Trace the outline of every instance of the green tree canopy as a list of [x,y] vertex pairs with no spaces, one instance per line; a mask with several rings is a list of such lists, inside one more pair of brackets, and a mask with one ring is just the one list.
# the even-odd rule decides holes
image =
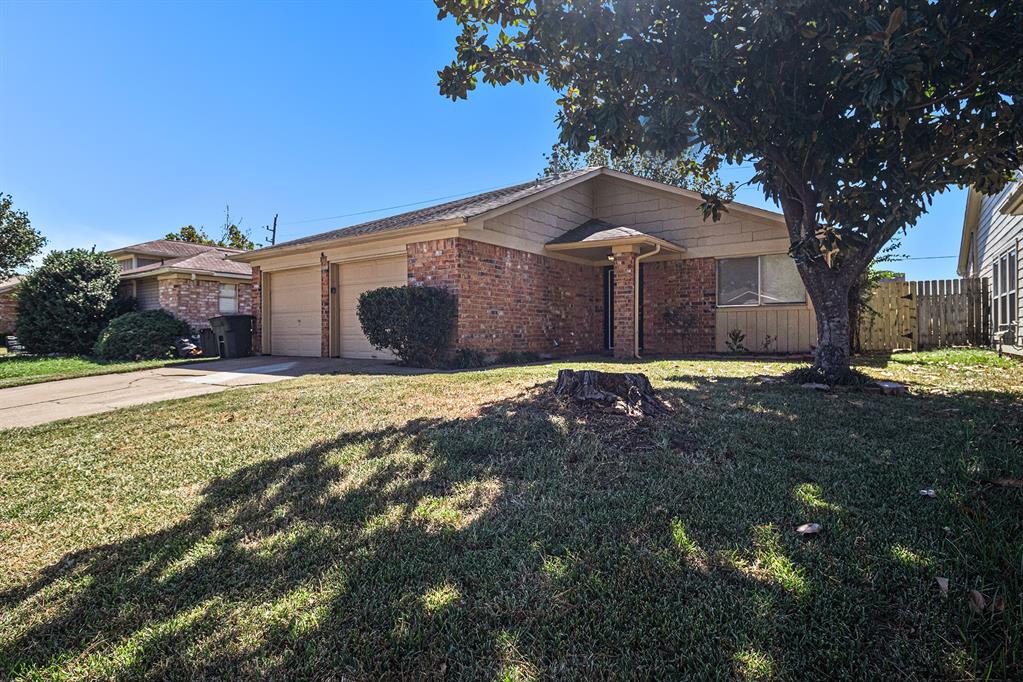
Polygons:
[[20,268],[25,267],[46,243],[46,239],[36,230],[32,228],[27,213],[13,208],[13,198],[9,195],[0,193],[0,282],[10,278]]
[[591,166],[605,166],[619,171],[697,192],[720,199],[725,203],[733,198],[735,189],[734,183],[723,183],[711,166],[698,156],[694,149],[690,149],[672,157],[658,152],[642,152],[633,147],[617,154],[595,141],[583,152],[573,150],[568,144],[558,143],[553,146],[551,154],[544,156],[547,162],[542,175],[550,175],[556,172]]
[[40,267],[27,276],[18,288],[18,312],[16,325],[19,338],[29,351],[35,353],[86,354],[90,352],[100,333],[112,317],[120,312],[116,296],[120,278],[119,266],[111,255],[79,249],[47,253]]
[[232,223],[224,227],[224,232],[219,240],[214,240],[205,232],[204,228],[197,228],[191,225],[182,226],[179,231],[166,234],[165,239],[173,241],[179,241],[203,245],[216,246],[246,250],[252,250],[258,246],[249,238],[248,234],[238,226]]
[[524,0],[436,0],[441,18],[453,16],[460,26],[454,61],[439,72],[441,94],[464,99],[480,80],[495,85],[544,79],[558,92],[560,139],[574,150],[586,150],[592,138],[615,153],[631,148],[674,156],[698,144],[714,159],[732,163],[755,162],[754,182],[783,209],[794,258],[817,313],[818,342],[815,366],[829,381],[845,376],[849,361],[848,293],[851,286],[887,241],[917,221],[935,195],[951,187],[972,185],[987,193],[1001,189],[1023,162],[1023,13],[1019,0],[832,0],[666,0],[654,2],[599,0],[559,3]]

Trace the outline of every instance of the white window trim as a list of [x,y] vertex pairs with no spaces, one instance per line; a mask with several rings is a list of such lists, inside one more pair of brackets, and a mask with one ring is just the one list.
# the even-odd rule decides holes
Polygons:
[[[762,269],[761,258],[767,256],[788,255],[779,253],[770,253],[747,256],[734,256],[715,258],[715,304],[717,308],[729,309],[734,308],[743,309],[764,307],[765,308],[775,308],[789,306],[801,306],[806,307],[809,298],[804,285],[803,290],[803,301],[764,303],[762,299]],[[720,262],[726,260],[738,260],[754,258],[757,264],[757,302],[742,304],[723,304],[719,302],[720,288],[719,284]]]
[[[239,294],[238,285],[234,284],[228,284],[220,283],[218,286],[218,312],[225,314],[237,314],[239,310]],[[233,310],[224,310],[223,303],[225,299],[233,301]],[[224,297],[223,292],[225,286],[230,287],[233,292],[233,296]]]

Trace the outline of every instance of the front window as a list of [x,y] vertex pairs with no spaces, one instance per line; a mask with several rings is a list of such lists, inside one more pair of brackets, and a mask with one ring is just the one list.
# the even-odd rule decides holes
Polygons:
[[237,285],[220,284],[219,297],[219,311],[222,313],[235,313],[238,311],[237,292]]
[[[993,297],[992,306],[995,332],[1005,332],[1017,319],[1018,271],[1017,254],[1016,250],[1012,249],[1000,257],[993,265]],[[1005,341],[1010,343],[1014,340],[1011,335],[1004,337]]]
[[718,261],[718,306],[750,306],[780,304],[805,303],[806,297],[805,289],[794,262],[787,254],[773,254],[756,257],[722,259]]

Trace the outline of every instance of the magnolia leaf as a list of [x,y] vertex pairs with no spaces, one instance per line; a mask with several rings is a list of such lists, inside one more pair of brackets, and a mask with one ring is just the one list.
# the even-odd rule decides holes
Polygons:
[[817,523],[809,523],[798,526],[795,531],[805,536],[810,535],[819,534],[822,529],[821,525]]
[[974,589],[969,590],[970,608],[974,613],[979,614],[983,612],[987,605],[987,599],[982,593]]

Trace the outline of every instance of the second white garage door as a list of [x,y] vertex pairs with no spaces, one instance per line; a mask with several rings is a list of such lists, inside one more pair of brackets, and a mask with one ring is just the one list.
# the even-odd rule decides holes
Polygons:
[[313,267],[270,273],[270,284],[271,334],[270,353],[275,355],[319,357],[321,348],[321,296],[320,267]]
[[364,336],[357,315],[357,306],[359,297],[363,292],[385,286],[404,286],[407,282],[407,256],[398,256],[344,264],[340,265],[340,326],[341,356],[347,358],[392,359],[393,354],[375,349]]

